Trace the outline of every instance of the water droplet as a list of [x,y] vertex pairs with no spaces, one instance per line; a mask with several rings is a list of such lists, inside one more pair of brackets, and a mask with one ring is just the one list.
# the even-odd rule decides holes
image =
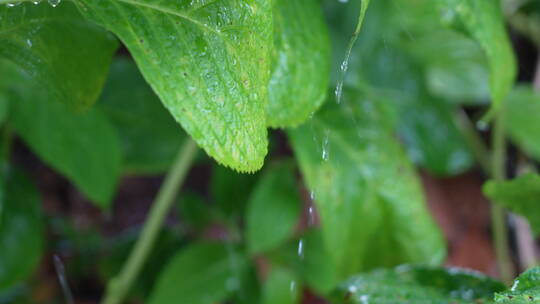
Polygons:
[[32,47],[32,43],[30,39],[27,39],[26,42],[29,48],[30,47],[31,48]]
[[302,260],[304,259],[304,240],[302,239],[300,239],[298,243],[298,247],[297,252],[298,257]]
[[336,101],[339,105],[340,104],[342,96],[343,86],[343,81],[339,81],[337,85],[335,91]]
[[338,0],[338,2],[343,3],[348,3],[348,0]]
[[488,123],[487,123],[483,120],[479,120],[476,124],[476,128],[481,131],[486,131],[488,128]]
[[22,3],[20,2],[16,2],[12,3],[6,3],[6,6],[9,8],[14,7]]
[[61,0],[48,0],[48,3],[53,7],[54,7],[58,6],[61,2]]
[[329,140],[328,135],[325,135],[324,140],[323,138],[322,153],[322,158],[324,161],[328,161],[329,159]]
[[296,291],[296,281],[291,281],[290,285],[290,289],[291,293],[297,292]]
[[315,222],[315,210],[313,206],[309,206],[308,209],[307,221],[307,225],[311,227],[312,226],[314,226]]
[[359,298],[361,304],[369,304],[369,296],[367,295],[361,295]]

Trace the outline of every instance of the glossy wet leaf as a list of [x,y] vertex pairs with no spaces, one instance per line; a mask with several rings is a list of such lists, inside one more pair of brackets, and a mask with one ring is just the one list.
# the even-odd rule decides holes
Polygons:
[[14,7],[0,6],[0,57],[14,63],[29,76],[30,83],[35,83],[50,91],[56,100],[68,105],[72,108],[82,109],[87,108],[97,100],[106,76],[111,59],[118,45],[115,38],[95,25],[85,21],[71,2],[65,1],[55,8],[44,1],[36,6],[30,2],[24,2]]
[[1,191],[2,209],[0,215],[0,291],[5,290],[26,279],[34,272],[40,260],[44,246],[44,228],[41,207],[41,203],[37,189],[34,186],[26,177],[16,170],[12,170],[8,173],[3,173],[2,187]]
[[140,74],[134,62],[127,59],[118,59],[113,62],[108,80],[104,88],[99,106],[117,129],[122,144],[123,164],[123,169],[126,173],[137,174],[152,174],[161,173],[169,169],[183,141],[186,137],[185,132],[180,128],[164,107]]
[[523,216],[527,218],[536,235],[540,235],[540,206],[538,203],[540,196],[540,176],[533,173],[526,173],[514,179],[505,181],[496,181],[492,180],[486,183],[483,188],[484,193],[494,202],[499,204],[515,213]]
[[538,118],[540,114],[540,95],[532,87],[522,86],[514,89],[508,97],[504,104],[504,118],[505,126],[512,140],[525,152],[531,157],[540,161],[540,122]]
[[245,258],[229,245],[214,243],[195,243],[177,253],[166,266],[158,280],[150,298],[149,304],[181,303],[200,304],[211,304],[222,301],[239,288],[240,276],[246,264]]
[[375,267],[395,265],[408,262],[419,262],[431,264],[440,263],[444,255],[444,245],[440,233],[426,209],[421,187],[412,167],[393,134],[393,125],[382,101],[355,91],[345,91],[344,106],[338,106],[331,100],[311,121],[296,129],[290,130],[289,134],[295,154],[308,187],[313,192],[321,220],[323,239],[337,267],[338,277],[342,278],[355,272]]
[[246,217],[246,234],[248,251],[253,254],[257,254],[274,249],[291,237],[298,222],[302,205],[297,186],[293,164],[289,162],[271,165],[258,182],[249,199]]
[[296,126],[307,119],[323,102],[326,96],[330,71],[330,44],[327,27],[318,1],[310,0],[299,0],[293,1],[279,0],[274,3],[274,26],[275,48],[273,58],[273,70],[269,85],[269,102],[267,107],[268,121],[269,126],[274,127]]
[[69,179],[90,199],[101,207],[108,208],[116,187],[120,172],[121,159],[119,139],[113,127],[98,109],[93,108],[83,113],[75,113],[69,110],[66,105],[57,102],[52,95],[36,86],[31,86],[31,80],[26,76],[16,72],[12,69],[8,69],[8,74],[3,74],[13,79],[17,79],[18,86],[12,87],[10,98],[10,120],[17,134],[21,136],[24,141],[44,162],[57,170]]
[[270,70],[270,54],[273,43],[272,8],[271,1],[262,0],[191,1],[129,0],[76,0],[76,4],[86,16],[102,24],[118,36],[130,51],[144,76],[166,107],[187,132],[206,152],[220,163],[240,171],[256,171],[262,166],[267,150],[267,138],[265,111]]
[[490,70],[490,88],[493,107],[499,107],[513,87],[517,71],[514,53],[506,31],[500,0],[445,0],[439,1],[441,12],[441,18],[443,22],[452,25],[465,32],[477,41],[482,48],[487,59]]
[[344,283],[334,295],[332,303],[385,304],[393,303],[408,304],[417,304],[421,303],[430,304],[459,304],[490,303],[494,293],[506,289],[503,284],[477,272],[454,268],[438,268],[402,266],[390,270],[383,269],[355,276]]
[[516,304],[537,303],[540,299],[540,267],[535,267],[526,271],[516,278],[511,288],[505,292],[497,293],[495,296],[495,303]]
[[263,286],[263,297],[262,304],[297,304],[299,299],[299,294],[301,287],[294,274],[288,269],[280,267],[272,267]]

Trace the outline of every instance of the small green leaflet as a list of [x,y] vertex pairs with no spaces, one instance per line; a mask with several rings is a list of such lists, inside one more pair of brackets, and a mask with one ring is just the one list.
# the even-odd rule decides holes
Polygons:
[[330,71],[330,44],[327,27],[321,10],[319,1],[313,0],[276,0],[274,6],[274,27],[275,47],[273,59],[273,70],[269,85],[269,102],[267,108],[267,115],[268,125],[272,127],[285,127],[296,126],[304,121],[317,110],[326,97]]
[[356,91],[346,91],[346,98],[341,106],[330,100],[309,123],[289,131],[293,149],[308,187],[312,191],[321,219],[323,239],[337,267],[339,278],[373,267],[391,266],[409,262],[440,263],[444,255],[444,243],[438,230],[426,209],[421,188],[411,165],[393,134],[393,124],[384,108],[384,102]]
[[538,303],[540,300],[540,267],[535,267],[526,271],[516,278],[510,290],[503,292],[495,294],[495,303],[514,304],[523,304]]
[[72,3],[66,1],[55,8],[45,2],[35,5],[30,2],[24,2],[14,7],[0,6],[0,59],[6,59],[14,63],[27,74],[32,83],[39,83],[42,87],[52,92],[55,99],[76,109],[84,109],[89,107],[97,100],[106,76],[111,59],[118,45],[116,39],[95,25],[84,20]]
[[44,227],[41,211],[39,193],[32,183],[20,172],[12,169],[8,172],[2,174],[1,202],[0,206],[3,206],[0,217],[0,291],[5,290],[26,279],[33,273],[38,265],[44,246]]
[[444,22],[463,30],[479,43],[485,53],[490,69],[490,87],[493,107],[498,108],[505,99],[507,95],[513,87],[517,72],[516,63],[513,50],[506,31],[500,3],[500,0],[440,0],[441,16]]
[[483,188],[484,193],[494,202],[499,204],[515,213],[526,217],[536,236],[540,235],[540,175],[532,173],[526,173],[512,180],[504,181],[498,181],[492,180],[487,182]]
[[101,24],[118,36],[130,51],[144,76],[171,114],[206,152],[220,163],[242,172],[252,172],[262,167],[267,150],[267,137],[265,108],[267,104],[271,52],[273,45],[272,0],[233,0],[211,1],[204,0],[182,1],[138,0],[75,0],[76,4],[84,15]]

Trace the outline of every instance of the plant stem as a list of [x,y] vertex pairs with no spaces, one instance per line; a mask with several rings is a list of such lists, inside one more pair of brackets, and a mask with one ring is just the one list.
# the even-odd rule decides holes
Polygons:
[[133,282],[136,278],[144,264],[152,248],[170,208],[194,158],[196,153],[196,144],[189,138],[179,152],[173,166],[168,173],[163,183],[153,204],[140,236],[131,252],[129,257],[118,276],[114,278],[109,282],[106,294],[102,303],[105,304],[118,304],[122,302]]
[[[512,282],[514,274],[513,267],[510,255],[508,237],[506,227],[505,211],[502,207],[495,203],[491,203],[491,214],[493,238],[500,276],[503,281],[508,284]],[[492,138],[493,151],[492,162],[492,178],[497,181],[505,180],[505,171],[506,149],[504,128],[502,116],[502,112],[498,111],[493,123]]]

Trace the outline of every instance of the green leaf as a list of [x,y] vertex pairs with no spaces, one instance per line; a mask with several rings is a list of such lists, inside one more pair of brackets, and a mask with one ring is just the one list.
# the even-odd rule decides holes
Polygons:
[[415,267],[404,265],[391,270],[378,270],[356,276],[347,281],[335,294],[333,303],[384,304],[390,303],[411,304],[425,303],[434,304],[457,304],[490,303],[494,292],[499,292],[506,288],[503,284],[477,272],[455,268],[441,268]]
[[483,50],[487,59],[490,70],[490,87],[493,107],[497,108],[501,105],[512,88],[514,84],[517,72],[516,63],[513,50],[506,31],[500,3],[500,0],[445,0],[439,2],[441,9],[441,17],[444,22],[455,26],[463,30],[479,43]]
[[[4,69],[4,75],[17,80],[18,85],[12,88],[10,96],[10,120],[18,134],[43,161],[56,169],[68,178],[89,198],[103,208],[108,208],[117,184],[120,171],[120,145],[118,137],[114,129],[98,109],[93,108],[84,113],[73,113],[64,104],[55,102],[49,92],[42,90],[38,87],[30,85],[33,81],[25,75],[16,72],[12,69]],[[10,67],[2,66],[0,61],[0,67]]]
[[339,106],[331,101],[307,124],[289,132],[295,154],[308,187],[314,193],[315,201],[320,215],[324,241],[337,267],[338,277],[342,278],[357,271],[380,266],[395,265],[408,262],[419,262],[433,264],[440,263],[444,255],[444,245],[441,235],[426,209],[421,187],[412,167],[393,135],[393,125],[383,107],[384,103],[370,96],[365,96],[356,91],[345,91],[344,106]]
[[511,288],[505,292],[497,293],[495,296],[495,302],[497,303],[516,304],[537,303],[540,298],[540,267],[535,267],[526,271],[516,278]]
[[238,173],[219,165],[215,165],[214,164],[210,181],[210,190],[213,201],[216,203],[218,208],[228,217],[238,217],[244,215],[249,197],[259,177],[259,173],[252,175]]
[[44,230],[41,211],[41,204],[38,191],[30,181],[19,172],[14,169],[7,173],[3,173],[2,187],[1,191],[0,234],[0,291],[5,290],[26,279],[34,272],[40,260],[44,246]]
[[190,304],[211,304],[225,300],[228,296],[239,288],[240,276],[247,263],[244,257],[237,252],[229,245],[214,243],[197,243],[181,251],[170,261],[161,274],[150,298],[149,304],[183,303]]
[[163,106],[158,98],[144,80],[134,63],[130,60],[123,58],[113,62],[108,80],[105,86],[99,105],[103,112],[107,115],[118,131],[121,140],[123,159],[123,168],[125,172],[135,174],[152,174],[161,173],[169,169],[186,135],[178,126],[172,117]]
[[270,271],[263,287],[263,297],[262,304],[294,304],[299,302],[299,291],[300,287],[293,273],[285,268],[277,267],[273,267]]
[[521,86],[515,88],[509,95],[504,104],[503,115],[505,127],[511,138],[521,149],[536,160],[540,160],[540,122],[538,118],[540,114],[540,95],[531,87]]
[[289,162],[284,163],[273,164],[262,177],[255,188],[249,200],[246,217],[246,231],[247,245],[248,249],[251,254],[257,254],[274,249],[284,243],[294,232],[295,227],[298,221],[302,205],[298,191],[295,177],[294,166]]
[[45,1],[37,5],[25,1],[14,7],[7,7],[3,4],[0,8],[0,58],[7,59],[15,64],[29,76],[30,83],[36,83],[51,92],[55,99],[76,109],[82,109],[87,108],[97,100],[104,82],[111,59],[118,45],[113,37],[98,27],[84,20],[72,3],[65,1],[55,9]]
[[499,204],[515,213],[519,214],[527,218],[535,234],[540,236],[540,206],[538,203],[538,199],[540,196],[540,176],[533,173],[526,173],[512,180],[506,181],[498,181],[492,180],[487,182],[483,188],[484,193],[493,201]]
[[300,268],[299,273],[306,284],[312,289],[320,294],[325,295],[334,288],[337,282],[336,269],[331,256],[331,250],[325,247],[322,234],[320,230],[315,230],[307,233],[301,239],[303,243],[303,255],[300,256]]
[[75,0],[76,4],[85,15],[98,22],[116,34],[129,49],[145,78],[173,116],[203,149],[220,163],[240,171],[255,171],[262,167],[267,150],[267,135],[265,114],[270,66],[270,56],[273,43],[272,28],[272,3],[266,0],[187,1],[133,0]]
[[268,122],[269,126],[274,127],[296,126],[304,121],[317,110],[324,101],[327,93],[330,69],[330,45],[327,27],[318,1],[310,0],[298,0],[294,1],[282,0],[276,0],[274,6],[274,26],[275,50],[273,58],[274,66],[269,85],[269,102],[267,108]]

